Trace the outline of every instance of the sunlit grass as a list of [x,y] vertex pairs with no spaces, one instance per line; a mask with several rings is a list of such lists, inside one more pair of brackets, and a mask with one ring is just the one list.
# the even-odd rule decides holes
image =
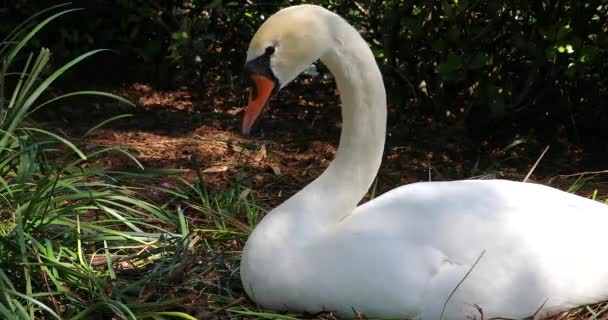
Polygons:
[[[127,100],[109,93],[94,91],[81,91],[66,94],[41,102],[53,82],[78,63],[102,51],[98,50],[85,53],[56,69],[52,68],[50,50],[43,48],[36,53],[23,54],[30,40],[44,27],[56,19],[77,9],[64,9],[62,4],[39,14],[37,18],[48,16],[38,23],[28,20],[1,42],[0,47],[0,167],[0,299],[0,319],[74,319],[109,318],[136,319],[193,318],[174,310],[176,301],[157,298],[142,299],[142,295],[158,286],[159,279],[181,264],[188,249],[189,231],[182,211],[172,211],[148,200],[145,195],[129,185],[137,177],[155,177],[159,173],[146,171],[128,152],[115,148],[96,149],[53,132],[36,127],[28,117],[34,111],[75,95],[93,95],[109,98],[132,105]],[[135,175],[128,173],[116,174],[94,167],[92,160],[106,152],[117,152],[135,162],[140,169]],[[121,117],[115,117],[101,122],[95,129]]]

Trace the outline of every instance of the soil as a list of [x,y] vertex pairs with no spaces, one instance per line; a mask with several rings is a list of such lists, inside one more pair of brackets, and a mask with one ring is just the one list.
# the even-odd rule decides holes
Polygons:
[[[128,150],[147,168],[167,168],[186,169],[178,175],[190,181],[196,180],[199,168],[209,189],[218,191],[236,184],[255,190],[257,204],[266,209],[274,207],[321,174],[333,159],[338,144],[341,124],[338,92],[330,78],[301,78],[278,93],[258,121],[251,136],[242,136],[239,131],[247,95],[246,88],[219,83],[205,88],[183,87],[173,90],[161,90],[149,84],[131,83],[111,86],[105,89],[132,100],[136,106],[122,105],[113,100],[84,98],[57,103],[38,113],[35,118],[51,129],[98,146],[122,147]],[[590,197],[596,190],[601,198],[608,194],[608,185],[601,174],[578,174],[595,168],[588,163],[601,163],[601,155],[590,152],[571,141],[565,131],[545,138],[532,128],[519,131],[510,129],[495,133],[487,132],[473,138],[465,123],[464,115],[457,113],[441,119],[436,119],[417,109],[415,102],[399,105],[389,102],[389,123],[384,158],[377,180],[366,199],[373,193],[377,195],[401,185],[418,181],[478,178],[504,178],[522,181],[532,170],[528,181],[538,181],[565,189],[577,182],[585,182],[576,193]],[[185,310],[205,312],[211,300],[199,289],[186,290],[178,286],[167,294],[186,298]],[[95,165],[113,169],[137,169],[137,164],[122,153],[111,153],[97,158]],[[106,124],[84,138],[85,132],[102,121],[123,114],[132,115]],[[241,244],[230,241],[220,255],[233,256]],[[224,287],[239,286],[232,276],[220,277],[229,283]],[[162,187],[170,186],[166,179],[150,181]],[[200,221],[194,212],[188,212],[192,222]],[[534,165],[547,146],[551,146],[539,163]],[[163,196],[151,189],[152,196]],[[225,274],[233,274],[228,266]],[[205,274],[201,278],[216,277]]]
[[[110,87],[110,91],[127,98],[135,103],[135,107],[119,104],[113,100],[103,99],[91,104],[89,97],[51,106],[37,115],[50,127],[60,130],[73,138],[81,136],[87,130],[104,120],[122,114],[133,115],[107,124],[93,132],[88,138],[93,144],[101,146],[120,146],[129,149],[145,167],[191,169],[182,175],[191,181],[196,175],[193,169],[200,167],[209,186],[220,189],[238,181],[256,191],[264,198],[274,199],[269,206],[285,199],[321,173],[333,158],[339,141],[340,125],[339,95],[331,79],[320,77],[300,79],[278,93],[257,122],[251,136],[242,136],[239,131],[242,112],[246,104],[246,88],[219,83],[202,89],[183,87],[173,90],[160,90],[148,84],[134,83]],[[590,170],[589,163],[596,163],[601,154],[590,153],[571,142],[565,131],[549,138],[539,136],[533,128],[522,132],[503,130],[500,135],[490,132],[472,139],[461,113],[437,120],[416,109],[414,102],[402,107],[389,102],[389,119],[385,155],[374,192],[378,194],[403,184],[426,180],[447,180],[473,178],[503,178],[522,180],[532,168],[546,146],[551,146],[529,178],[566,187],[573,180],[554,179],[561,174],[573,174]],[[96,160],[99,165],[109,168],[135,168],[135,163],[123,155],[111,154]],[[600,180],[584,193],[590,193],[596,188],[608,190]]]

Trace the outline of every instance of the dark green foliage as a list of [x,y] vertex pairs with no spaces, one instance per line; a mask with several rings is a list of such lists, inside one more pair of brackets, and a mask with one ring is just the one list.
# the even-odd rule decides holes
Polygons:
[[[474,127],[493,123],[494,119],[524,118],[533,123],[548,120],[565,127],[602,128],[608,119],[606,107],[608,68],[608,1],[549,0],[479,1],[474,0],[408,1],[340,1],[320,0],[308,2],[322,5],[344,16],[359,29],[372,46],[385,75],[390,99],[399,108],[413,106],[420,112],[442,119],[466,119]],[[85,13],[58,28],[59,32],[50,33],[54,51],[64,55],[100,47],[115,48],[122,56],[127,71],[115,76],[124,81],[130,78],[151,80],[168,85],[187,82],[203,87],[219,79],[229,85],[240,73],[248,40],[264,18],[280,8],[303,1],[254,1],[180,0],[158,1],[128,0],[94,1],[75,1],[73,5],[86,7]],[[0,18],[17,19],[41,8],[39,2],[23,0],[9,3]]]
[[427,87],[425,99],[431,100],[431,105],[438,111],[450,110],[456,112],[461,108],[468,112],[476,108],[483,108],[490,116],[497,117],[531,108],[540,108],[544,111],[552,113],[568,112],[572,108],[600,107],[606,96],[606,78],[608,63],[604,58],[608,52],[607,17],[608,8],[599,2],[581,1],[479,1],[462,0],[458,1],[436,1],[432,6],[421,0],[418,6],[412,2],[394,1],[385,18],[393,26],[383,34],[386,63],[406,76],[416,85],[425,80]]

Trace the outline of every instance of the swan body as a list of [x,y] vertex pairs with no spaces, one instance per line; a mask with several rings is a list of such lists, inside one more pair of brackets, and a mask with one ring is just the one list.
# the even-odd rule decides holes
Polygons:
[[362,205],[356,206],[373,181],[381,162],[386,128],[386,97],[381,75],[370,50],[356,30],[340,17],[318,6],[302,5],[281,10],[267,20],[253,38],[248,52],[247,67],[256,85],[243,124],[243,131],[248,132],[270,96],[318,58],[326,64],[335,77],[341,95],[343,124],[339,147],[334,160],[323,174],[289,199],[268,213],[253,231],[244,247],[241,264],[241,281],[248,296],[263,307],[281,311],[311,312],[334,311],[343,316],[352,317],[359,311],[369,317],[435,319],[458,319],[469,317],[499,317],[520,318],[533,315],[546,316],[580,305],[608,300],[608,254],[604,247],[608,242],[608,206],[546,186],[500,180],[478,180],[415,183],[394,189]]

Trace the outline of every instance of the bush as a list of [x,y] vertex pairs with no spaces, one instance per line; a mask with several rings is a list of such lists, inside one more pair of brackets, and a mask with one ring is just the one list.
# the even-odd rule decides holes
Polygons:
[[[606,108],[607,86],[608,2],[567,0],[557,2],[545,0],[485,1],[460,0],[410,1],[342,1],[319,0],[310,2],[319,4],[344,16],[359,29],[372,46],[384,73],[392,104],[400,108],[411,107],[444,121],[467,119],[472,128],[490,124],[496,119],[514,119],[533,127],[542,122],[546,126],[565,126],[580,133],[601,131],[608,117]],[[117,50],[126,57],[125,66],[134,62],[148,77],[172,85],[185,82],[199,86],[221,83],[230,85],[240,73],[248,41],[261,22],[281,7],[304,2],[282,0],[241,2],[202,0],[145,1],[135,0],[114,1],[111,5],[98,0],[75,2],[86,7],[86,24],[81,18],[63,26],[52,37],[56,52],[71,53],[76,48],[109,47]],[[33,1],[22,0],[9,4],[9,11],[21,13],[30,12],[39,4]],[[134,72],[129,71],[118,74],[122,81]],[[16,14],[6,18],[20,17]]]
[[461,0],[457,1],[413,2],[393,1],[388,7],[384,19],[386,28],[382,34],[384,62],[416,87],[424,81],[426,89],[406,91],[413,96],[427,102],[438,115],[450,111],[454,114],[476,112],[483,119],[495,117],[514,116],[523,111],[533,110],[540,115],[549,114],[550,118],[562,120],[573,114],[580,117],[592,112],[596,118],[606,120],[605,98],[606,100],[608,62],[604,58],[608,52],[608,5],[581,1],[561,1],[557,3],[546,1],[488,1],[484,2]]

